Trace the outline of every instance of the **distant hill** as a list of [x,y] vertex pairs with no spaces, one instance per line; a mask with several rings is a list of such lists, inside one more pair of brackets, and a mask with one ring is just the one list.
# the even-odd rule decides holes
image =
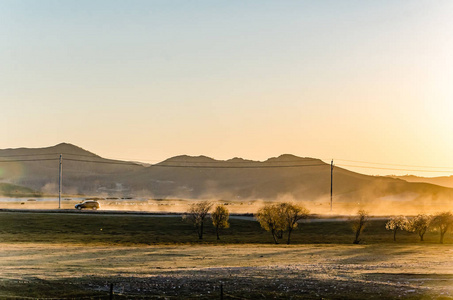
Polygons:
[[[227,160],[217,160],[204,156],[195,157],[184,155],[173,157],[154,165],[105,159],[95,154],[73,145],[64,143],[52,147],[33,149],[22,148],[0,150],[1,161],[0,166],[3,171],[0,175],[0,182],[15,184],[45,193],[58,192],[58,184],[59,154],[63,155],[63,192],[67,194],[77,194],[115,196],[140,196],[156,198],[214,199],[238,201],[267,200],[298,200],[327,203],[330,201],[330,164],[315,158],[307,158],[286,154],[260,162],[238,158]],[[363,175],[338,167],[334,167],[334,203],[369,203],[383,205],[388,205],[388,201],[409,201],[425,205],[447,203],[453,199],[453,189],[428,183],[412,182],[396,178]]]
[[420,182],[433,184],[450,188],[453,188],[453,176],[430,177],[422,177],[411,175],[406,175],[404,176],[388,176],[390,177],[404,180],[408,182]]
[[61,143],[54,146],[42,148],[18,148],[12,149],[12,148],[0,150],[0,157],[12,156],[18,159],[21,158],[26,158],[29,156],[43,156],[48,157],[58,155],[62,153],[65,154],[79,155],[95,157],[100,157],[95,154],[74,145],[67,143]]
[[122,177],[126,176],[130,172],[136,171],[140,164],[105,159],[95,154],[76,146],[66,143],[62,143],[55,146],[43,148],[25,148],[0,150],[0,166],[4,170],[0,175],[0,182],[5,182],[17,184],[49,194],[58,192],[59,165],[59,156],[62,155],[63,159],[63,183],[64,193],[73,194],[99,193],[103,191],[122,191],[122,188],[116,188],[121,185]]

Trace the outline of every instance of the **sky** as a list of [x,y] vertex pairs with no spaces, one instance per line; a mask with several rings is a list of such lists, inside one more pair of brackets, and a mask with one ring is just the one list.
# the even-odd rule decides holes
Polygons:
[[[314,157],[367,174],[414,174],[422,176],[453,175],[453,0],[408,1],[365,1],[361,0],[329,1],[214,1],[60,0],[0,0],[0,148],[47,147],[63,142],[71,143],[104,157],[155,163],[177,155],[204,155],[219,159],[238,157],[261,160],[287,153],[305,157]],[[360,168],[356,166],[382,167],[387,169]]]

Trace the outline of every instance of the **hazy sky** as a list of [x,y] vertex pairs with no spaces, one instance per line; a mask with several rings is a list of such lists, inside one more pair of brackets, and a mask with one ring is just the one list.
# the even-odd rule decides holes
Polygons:
[[[453,1],[280,1],[170,1],[90,1],[0,0],[0,97],[1,101],[0,148],[51,146],[61,142],[72,143],[105,157],[156,162],[178,154],[205,155],[220,159],[239,157],[262,160],[285,153],[313,157],[423,166],[453,167]],[[443,174],[382,170],[352,169],[371,174],[398,174],[415,173],[428,176]],[[338,165],[356,163],[335,161]]]

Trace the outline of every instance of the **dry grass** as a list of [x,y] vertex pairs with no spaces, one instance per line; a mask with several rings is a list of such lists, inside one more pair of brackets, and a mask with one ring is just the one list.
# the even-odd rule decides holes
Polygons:
[[[233,220],[231,230],[226,230],[222,243],[216,244],[214,232],[209,232],[204,243],[198,243],[196,234],[190,226],[179,219],[136,216],[69,215],[2,213],[0,217],[0,265],[0,298],[14,297],[40,297],[79,298],[88,296],[94,299],[108,295],[109,283],[114,283],[115,299],[147,298],[188,299],[219,299],[219,285],[223,282],[226,294],[245,299],[364,299],[391,299],[395,298],[414,299],[453,299],[453,249],[450,244],[442,245],[436,244],[437,235],[430,235],[428,243],[418,243],[416,235],[404,234],[398,236],[400,242],[392,243],[392,234],[382,229],[384,220],[375,220],[364,233],[365,245],[351,245],[353,237],[348,222],[315,222],[303,225],[295,238],[296,245],[272,245],[270,234],[261,230],[255,221]],[[162,239],[153,245],[152,239]]]
[[[182,221],[181,217],[161,217],[149,215],[116,215],[86,214],[82,212],[75,212],[71,214],[18,213],[0,212],[0,238],[2,242],[17,243],[25,243],[32,242],[43,243],[104,245],[142,245],[199,243],[212,244],[268,244],[273,243],[271,234],[261,229],[257,221],[234,219],[230,219],[231,227],[222,231],[220,243],[216,241],[215,231],[209,219],[206,223],[204,239],[200,241],[193,226]],[[354,238],[350,221],[335,221],[331,220],[321,221],[312,220],[305,224],[301,224],[292,234],[292,244],[351,244]],[[385,219],[376,219],[369,222],[362,235],[363,242],[367,244],[380,243],[393,243],[393,237],[390,231],[385,230]],[[418,235],[405,232],[397,232],[397,243],[418,243]],[[429,232],[425,237],[425,244],[437,243],[439,239],[438,234]],[[449,232],[445,238],[445,243],[452,243],[452,236]],[[284,237],[281,242],[286,243]]]

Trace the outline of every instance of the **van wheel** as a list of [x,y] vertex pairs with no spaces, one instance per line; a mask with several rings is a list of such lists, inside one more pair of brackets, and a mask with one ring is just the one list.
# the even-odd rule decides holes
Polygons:
[[78,206],[77,209],[80,210],[81,210],[81,206]]

